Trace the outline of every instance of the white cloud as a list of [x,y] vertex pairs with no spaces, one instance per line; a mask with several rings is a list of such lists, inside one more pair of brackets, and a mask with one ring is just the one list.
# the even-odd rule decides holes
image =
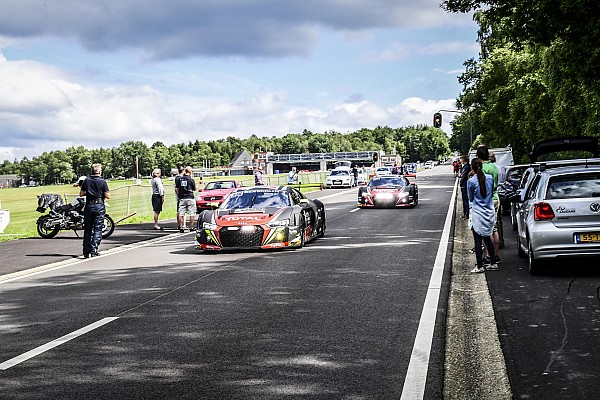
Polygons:
[[82,145],[88,148],[115,147],[127,140],[141,140],[149,145],[160,140],[168,145],[197,139],[210,140],[230,136],[247,137],[253,134],[260,136],[279,136],[308,129],[315,132],[335,131],[350,132],[364,127],[373,128],[379,125],[400,126],[430,123],[432,114],[439,109],[452,107],[453,100],[425,100],[418,98],[405,99],[394,107],[385,107],[365,99],[360,95],[353,95],[348,100],[325,107],[298,106],[292,103],[284,92],[270,91],[242,100],[235,98],[207,98],[169,94],[148,86],[95,86],[79,83],[60,70],[34,62],[8,61],[3,58],[0,62],[0,152],[0,158],[10,160],[36,156],[45,151],[64,149],[70,146]]

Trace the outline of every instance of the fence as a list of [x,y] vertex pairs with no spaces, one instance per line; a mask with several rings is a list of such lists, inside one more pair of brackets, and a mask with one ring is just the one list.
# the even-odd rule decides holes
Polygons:
[[[151,201],[152,189],[150,184],[143,183],[139,185],[128,185],[121,187],[111,188],[111,199],[107,201],[107,211],[116,222],[130,222],[147,221],[152,219],[153,213]],[[176,214],[176,200],[174,188],[174,184],[170,183],[164,183],[165,194],[165,198],[163,206],[163,211],[160,216],[161,219],[175,218]],[[299,173],[298,182],[302,184],[297,186],[301,191],[314,187],[319,187],[324,183],[326,176],[326,172]],[[264,177],[266,185],[287,185],[287,174],[279,174],[277,175],[269,175]],[[254,176],[244,176],[242,180],[235,177],[228,177],[225,179],[235,179],[241,182],[243,186],[254,186]],[[73,194],[64,194],[65,199],[68,203],[77,196]],[[206,182],[214,179],[206,179]]]

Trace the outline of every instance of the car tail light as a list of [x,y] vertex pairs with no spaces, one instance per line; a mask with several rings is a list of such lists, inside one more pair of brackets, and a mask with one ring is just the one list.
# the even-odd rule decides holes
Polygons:
[[550,220],[554,218],[555,214],[550,204],[543,202],[539,202],[541,203],[536,203],[534,206],[534,220],[539,221]]

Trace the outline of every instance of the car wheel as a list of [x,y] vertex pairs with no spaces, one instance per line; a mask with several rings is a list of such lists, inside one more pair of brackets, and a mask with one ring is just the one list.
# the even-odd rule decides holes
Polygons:
[[321,238],[325,235],[326,225],[326,221],[325,216],[324,209],[322,209],[318,211],[319,219],[320,219],[318,229],[318,233],[317,237]]
[[531,275],[538,275],[542,273],[543,269],[542,265],[541,265],[540,261],[536,260],[535,257],[530,241],[528,241],[528,263],[529,271]]
[[524,251],[522,247],[520,238],[521,237],[517,236],[517,248],[518,256],[521,258],[527,258],[527,252]]

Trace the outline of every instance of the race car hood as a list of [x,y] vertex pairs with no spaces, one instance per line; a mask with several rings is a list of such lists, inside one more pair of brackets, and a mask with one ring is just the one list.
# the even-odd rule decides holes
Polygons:
[[234,188],[230,189],[223,189],[203,190],[203,191],[199,193],[198,197],[203,197],[201,198],[208,196],[210,197],[215,196],[221,196],[225,197],[226,196],[234,190],[236,189]]
[[284,209],[272,208],[265,209],[234,210],[219,210],[215,211],[215,222],[220,226],[258,225],[265,224],[278,217],[282,213]]
[[368,189],[371,194],[384,193],[391,193],[396,194],[404,192],[407,190],[407,186],[397,187],[385,186],[381,186],[383,187],[376,187],[370,188]]

